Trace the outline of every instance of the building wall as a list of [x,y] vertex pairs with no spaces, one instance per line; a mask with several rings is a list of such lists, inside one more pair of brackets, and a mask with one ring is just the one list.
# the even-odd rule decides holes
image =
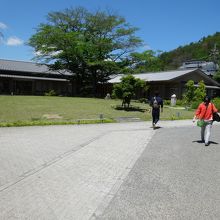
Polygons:
[[0,94],[4,94],[25,95],[44,95],[45,92],[50,92],[48,91],[53,90],[58,94],[56,95],[61,95],[70,96],[71,94],[71,86],[68,81],[59,81],[39,80],[18,79],[12,78],[0,78]]
[[176,94],[177,98],[180,98],[182,96],[181,91],[181,86],[179,82],[156,82],[154,83],[150,83],[150,89],[149,87],[148,97],[146,98],[150,99],[150,97],[154,96],[155,92],[159,92],[160,96],[164,99],[170,99],[171,97],[171,95]]
[[[168,99],[169,100],[174,93],[177,97],[177,99],[182,99],[183,94],[185,91],[185,84],[186,84],[188,80],[193,80],[197,85],[202,79],[206,85],[215,85],[212,81],[203,76],[197,72],[194,72],[194,71],[189,74],[184,75],[173,80],[165,81],[148,82],[149,87],[150,86],[148,91],[144,94],[139,92],[136,98],[144,98],[142,97],[149,99],[154,95],[156,91],[159,92],[160,96],[164,99]],[[112,89],[113,85],[111,84],[107,84],[103,90],[107,93],[113,94],[112,93]],[[219,94],[220,90],[211,89],[207,89],[207,93],[213,96],[213,94]]]

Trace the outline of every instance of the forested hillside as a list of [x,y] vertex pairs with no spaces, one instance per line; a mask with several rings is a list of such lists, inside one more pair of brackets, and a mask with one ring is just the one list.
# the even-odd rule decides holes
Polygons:
[[131,62],[133,66],[132,70],[134,73],[151,72],[155,72],[169,70],[174,70],[179,68],[185,60],[186,61],[193,60],[212,61],[219,64],[219,56],[218,51],[220,51],[220,32],[216,32],[215,34],[210,36],[204,37],[197,42],[193,42],[188,45],[181,46],[174,50],[168,52],[154,51],[150,50],[139,53],[130,53],[131,58]]
[[220,48],[220,32],[216,32],[215,34],[210,36],[204,37],[200,40],[197,42],[193,42],[188,45],[178,47],[178,48],[172,51],[163,53],[158,57],[162,60],[164,70],[169,69],[176,69],[180,66],[181,66],[182,62],[189,60],[196,60],[215,61],[219,62],[219,58],[217,54],[213,55],[212,51],[216,44],[216,49],[219,50]]

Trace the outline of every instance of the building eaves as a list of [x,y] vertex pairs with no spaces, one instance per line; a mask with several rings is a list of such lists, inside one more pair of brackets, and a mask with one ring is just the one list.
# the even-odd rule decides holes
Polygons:
[[70,81],[66,79],[55,78],[47,77],[49,78],[45,77],[38,77],[26,76],[16,75],[0,74],[0,77],[5,78],[13,78],[20,79],[39,80],[55,81]]
[[209,76],[205,73],[203,73],[205,72],[200,69],[195,70],[198,72],[202,75],[208,80],[214,84],[215,85],[219,87],[220,87],[220,84]]
[[38,73],[56,75],[64,75],[69,76],[73,74],[68,71],[53,71],[49,69],[47,65],[43,64],[33,63],[34,62],[18,61],[6,60],[0,59],[0,72],[1,70],[4,71],[19,72],[34,73]]
[[[210,89],[216,89],[220,90],[220,87],[219,86],[215,86],[205,85],[205,88]],[[197,87],[200,85],[197,84],[193,86]]]

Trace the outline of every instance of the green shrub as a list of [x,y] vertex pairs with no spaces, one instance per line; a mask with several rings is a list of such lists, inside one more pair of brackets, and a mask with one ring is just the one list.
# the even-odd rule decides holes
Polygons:
[[171,101],[169,100],[164,100],[163,104],[166,105],[170,105],[171,103]]
[[196,89],[194,85],[194,81],[193,80],[189,80],[185,85],[186,89],[184,95],[183,93],[183,98],[186,104],[189,104],[187,105],[191,104],[195,97],[195,91]]
[[195,91],[195,96],[194,100],[203,100],[206,95],[206,90],[205,85],[203,80],[199,82],[198,85],[198,86]]
[[197,100],[203,100],[206,94],[205,84],[204,84],[203,80],[198,83],[198,87],[196,88],[193,80],[189,80],[185,85],[186,86],[186,90],[184,94],[183,93],[183,98],[185,105],[189,105],[188,106],[192,105],[194,106],[196,104]]
[[202,101],[200,100],[196,100],[198,101],[193,101],[191,105],[192,110],[193,109],[197,109],[199,105]]
[[[218,97],[219,98],[214,98],[212,101],[218,110],[219,112],[220,110],[220,98]],[[192,102],[191,107],[192,109],[196,109],[202,101],[203,100],[200,100]]]
[[180,106],[184,106],[185,102],[184,104],[184,100],[177,99],[176,104],[176,105]]
[[139,101],[141,103],[148,103],[148,100],[145,98],[140,98]]
[[220,99],[218,96],[216,99],[215,97],[212,101],[220,113]]
[[47,96],[56,96],[57,95],[55,91],[53,90],[48,91],[50,92],[45,92],[44,95]]
[[113,89],[112,93],[113,97],[114,97],[118,98],[122,100],[122,104],[125,108],[126,104],[128,108],[132,97],[134,97],[138,89],[143,89],[141,90],[145,91],[147,90],[147,86],[145,81],[134,77],[133,75],[129,74],[130,75],[123,76],[120,83],[116,84],[113,85]]
[[[178,106],[185,106],[184,100],[177,99],[176,104]],[[164,105],[171,105],[171,100],[164,100]]]

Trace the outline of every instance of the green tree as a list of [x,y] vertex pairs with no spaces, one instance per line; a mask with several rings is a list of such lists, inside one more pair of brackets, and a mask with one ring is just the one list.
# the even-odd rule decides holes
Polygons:
[[196,90],[194,83],[194,81],[193,80],[189,80],[186,84],[185,87],[186,85],[186,89],[184,95],[183,93],[183,98],[186,104],[190,104],[194,101],[195,97],[195,88]]
[[194,93],[195,97],[194,100],[201,101],[203,100],[206,95],[206,90],[205,85],[203,80],[198,83],[198,87],[195,89]]
[[147,50],[141,53],[136,52],[130,54],[131,58],[132,66],[133,64],[133,69],[135,73],[150,72],[162,71],[163,69],[163,63],[162,65],[161,59],[158,58],[157,53],[161,52],[159,51],[156,52],[151,50]]
[[122,106],[126,107],[126,103],[128,107],[129,107],[131,99],[135,96],[135,94],[139,88],[140,89],[147,90],[148,87],[147,86],[146,82],[140,79],[134,77],[133,75],[129,74],[130,75],[123,76],[120,83],[114,85],[113,88],[113,92],[112,96],[117,98],[122,99]]
[[198,83],[198,87],[196,88],[193,80],[189,80],[186,84],[186,89],[184,95],[183,93],[183,98],[184,102],[188,105],[190,105],[194,102],[201,102],[205,96],[206,94],[206,90],[205,85],[203,80]]
[[216,33],[210,36],[204,37],[197,41],[198,42],[193,42],[187,45],[183,45],[171,51],[162,53],[158,56],[163,64],[164,68],[170,70],[179,68],[182,64],[184,62],[190,60],[197,60],[212,61],[216,63],[217,64],[219,64],[219,56],[218,52],[220,49],[220,32],[216,32]]
[[213,79],[217,81],[219,84],[220,82],[220,71],[218,71],[213,77]]
[[72,74],[77,86],[77,93],[80,94],[80,90],[84,90],[86,88],[91,88],[94,95],[96,94],[96,90],[98,82],[104,82],[108,80],[110,75],[114,73],[120,73],[124,68],[126,56],[137,47],[141,45],[141,40],[134,35],[137,29],[128,24],[123,17],[103,11],[98,11],[92,13],[81,7],[80,7],[73,9],[73,8],[58,12],[50,12],[47,17],[48,23],[39,25],[34,35],[29,40],[28,44],[33,47],[37,54],[35,58],[36,59],[48,64],[51,69],[62,70],[69,70]]

